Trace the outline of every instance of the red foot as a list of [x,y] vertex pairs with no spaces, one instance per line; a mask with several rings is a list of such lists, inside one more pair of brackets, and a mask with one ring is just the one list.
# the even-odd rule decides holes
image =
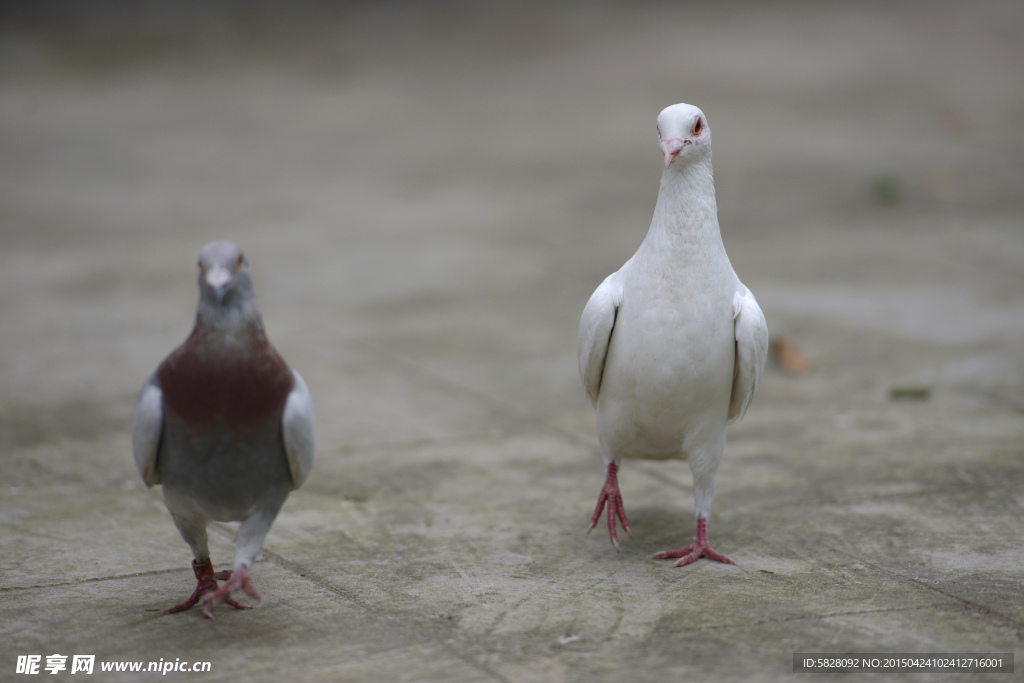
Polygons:
[[[205,593],[218,590],[217,580],[226,581],[231,577],[232,571],[226,570],[214,574],[212,560],[208,559],[203,564],[197,564],[193,561],[192,566],[197,582],[197,587],[191,596],[183,602],[176,605],[164,611],[163,614],[175,613],[187,610],[196,605]],[[228,598],[227,602],[240,610],[248,608]]]
[[735,564],[730,558],[715,551],[711,548],[706,536],[706,518],[699,517],[697,523],[697,532],[694,542],[683,548],[676,550],[669,550],[656,553],[652,558],[657,559],[663,559],[680,558],[673,565],[677,567],[688,565],[703,556],[715,561],[731,564]]
[[233,590],[242,590],[256,600],[260,600],[261,596],[253,586],[249,575],[248,568],[242,564],[238,569],[233,572],[226,582],[219,587],[215,586],[199,598],[203,601],[202,612],[208,618],[213,619],[212,607],[215,602],[221,600],[239,609],[248,609],[249,607],[238,603],[229,596]]
[[606,515],[609,529],[610,541],[618,553],[619,549],[615,519],[618,518],[626,532],[632,537],[631,531],[625,513],[622,498],[617,481],[617,466],[614,461],[608,464],[606,480],[600,492],[596,508],[591,519],[587,531],[588,535],[595,527],[607,502],[608,511]]

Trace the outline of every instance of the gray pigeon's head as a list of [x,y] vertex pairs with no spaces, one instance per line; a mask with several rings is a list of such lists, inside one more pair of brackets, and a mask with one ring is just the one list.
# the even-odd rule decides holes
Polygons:
[[236,305],[252,297],[252,286],[249,268],[244,255],[239,247],[230,241],[221,240],[208,243],[201,249],[198,260],[200,297],[201,301],[216,307]]
[[692,105],[681,103],[665,108],[658,116],[657,123],[659,138],[659,146],[664,156],[664,167],[667,171],[676,161],[682,166],[711,155],[711,135],[705,115],[700,109]]

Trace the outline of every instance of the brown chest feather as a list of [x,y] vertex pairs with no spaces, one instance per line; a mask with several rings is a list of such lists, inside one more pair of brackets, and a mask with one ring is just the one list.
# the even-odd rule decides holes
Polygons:
[[252,343],[232,351],[221,348],[210,348],[193,336],[167,358],[158,369],[158,377],[162,389],[165,413],[169,419],[185,422],[194,427],[239,429],[280,419],[286,401],[293,384],[293,376],[286,363],[269,343]]

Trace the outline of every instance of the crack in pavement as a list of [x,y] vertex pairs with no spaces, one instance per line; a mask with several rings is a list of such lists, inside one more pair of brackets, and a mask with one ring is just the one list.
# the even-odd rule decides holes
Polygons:
[[1020,632],[1024,632],[1024,623],[1010,616],[1001,613],[991,608],[945,591],[920,580],[875,564],[838,548],[823,544],[823,546],[837,553],[850,558],[876,571],[902,580],[941,596],[947,600],[956,603],[969,610],[986,617],[995,622],[999,622]]
[[[503,683],[512,683],[509,679],[454,647],[448,642],[437,636],[429,635],[423,639],[421,629],[386,613],[361,600],[357,595],[341,586],[337,585],[316,572],[264,547],[261,555],[283,569],[311,583],[320,588],[338,596],[365,611],[383,619],[410,638],[414,643],[426,641],[435,644],[459,660],[474,668]],[[230,528],[221,523],[214,523],[209,526],[223,536],[233,538],[234,534]]]

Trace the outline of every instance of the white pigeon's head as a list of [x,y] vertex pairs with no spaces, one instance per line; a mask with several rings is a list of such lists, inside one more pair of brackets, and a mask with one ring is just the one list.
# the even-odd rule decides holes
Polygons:
[[200,296],[202,300],[215,305],[231,305],[252,296],[252,284],[248,265],[244,255],[239,247],[230,241],[221,240],[208,243],[201,249],[198,260]]
[[710,155],[711,145],[711,136],[705,115],[700,109],[692,105],[681,103],[666,107],[658,116],[657,123],[659,138],[659,146],[664,156],[664,167],[667,171],[673,164],[685,165]]

